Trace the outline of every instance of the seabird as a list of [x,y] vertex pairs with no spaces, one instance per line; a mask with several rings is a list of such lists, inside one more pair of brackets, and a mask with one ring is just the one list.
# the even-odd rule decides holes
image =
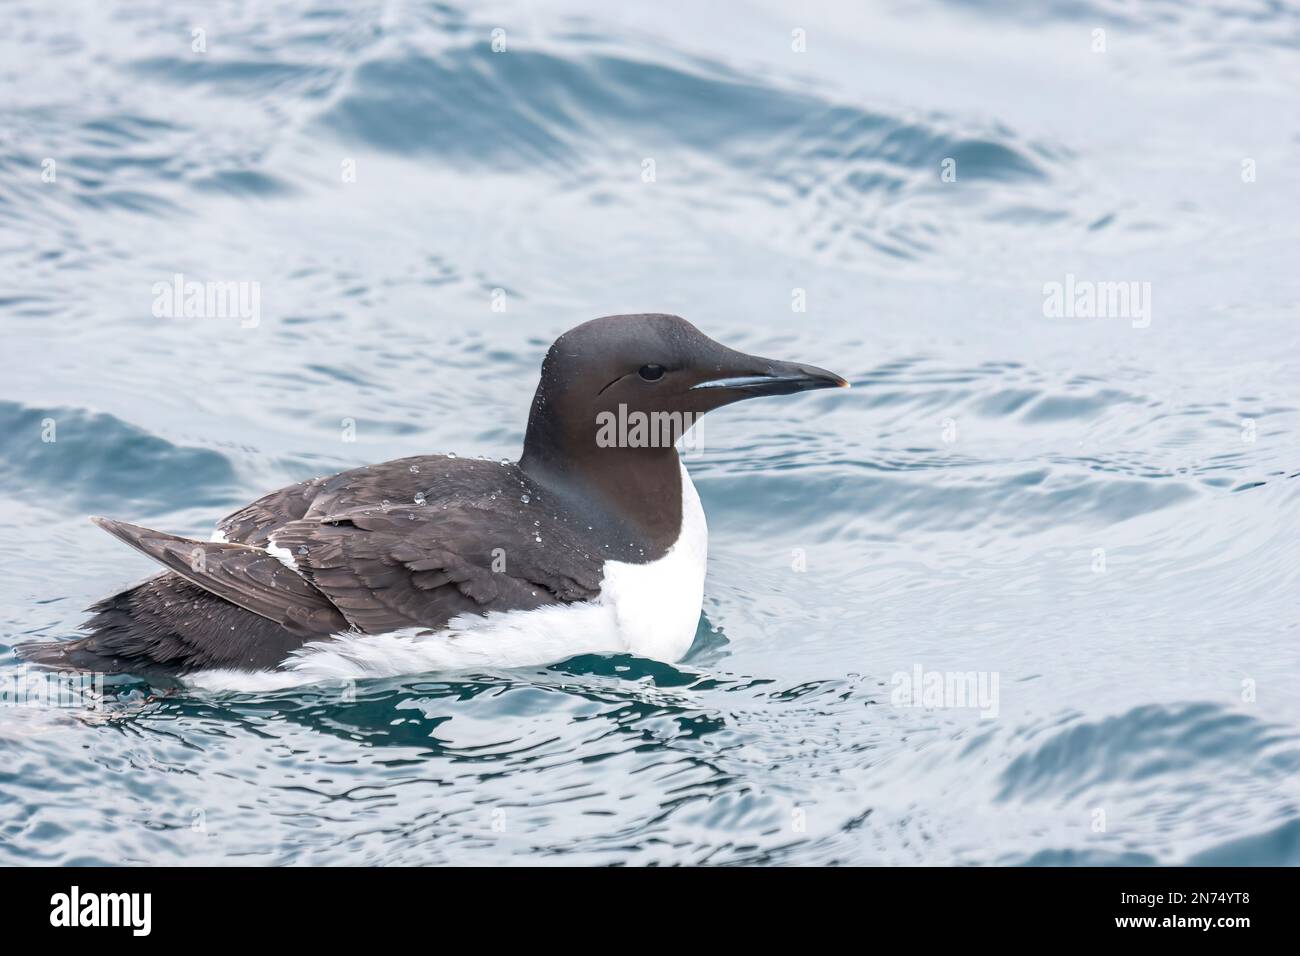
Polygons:
[[559,336],[544,359],[518,463],[436,455],[405,458],[301,482],[272,492],[221,520],[211,542],[189,539],[106,518],[92,518],[101,528],[161,564],[167,571],[91,606],[81,639],[21,645],[24,659],[51,667],[187,679],[205,673],[272,671],[335,676],[410,673],[439,667],[545,665],[581,654],[626,653],[671,663],[683,658],[693,641],[701,612],[708,539],[703,509],[674,443],[699,415],[742,399],[849,385],[822,368],[756,357],[725,347],[673,314],[639,314],[595,318]]

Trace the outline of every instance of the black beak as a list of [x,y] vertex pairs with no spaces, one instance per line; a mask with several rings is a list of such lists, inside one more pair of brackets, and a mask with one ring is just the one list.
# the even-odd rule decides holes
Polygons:
[[716,390],[725,393],[730,401],[751,397],[780,395],[825,388],[846,388],[850,385],[845,379],[824,369],[809,365],[748,357],[753,364],[744,363],[757,371],[740,374],[725,373],[719,377],[701,382],[691,387],[692,393]]

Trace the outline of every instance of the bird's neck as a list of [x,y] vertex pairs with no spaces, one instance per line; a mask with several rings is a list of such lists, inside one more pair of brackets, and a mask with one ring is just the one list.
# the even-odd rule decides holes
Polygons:
[[659,558],[676,542],[682,526],[682,467],[675,447],[651,448],[597,447],[592,430],[577,435],[557,428],[545,418],[531,417],[519,466],[535,482],[563,499],[570,510],[585,517],[594,532],[608,538],[612,556],[638,563]]

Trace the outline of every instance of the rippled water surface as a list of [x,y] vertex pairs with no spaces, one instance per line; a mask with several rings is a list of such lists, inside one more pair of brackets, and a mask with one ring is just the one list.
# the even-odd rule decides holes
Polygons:
[[[559,332],[591,316],[626,311],[677,311],[728,345],[833,367],[855,388],[748,403],[709,416],[691,470],[709,516],[712,551],[699,639],[680,665],[588,657],[542,669],[375,680],[252,694],[109,685],[102,708],[0,707],[0,863],[1300,863],[1300,447],[1297,391],[1300,15],[1293,3],[949,3],[616,5],[565,3],[6,4],[0,12],[0,548],[0,677],[21,676],[12,645],[74,635],[88,603],[151,573],[150,564],[86,522],[96,512],[191,536],[266,489],[361,463],[426,452],[516,456],[541,354]],[[174,276],[260,283],[260,320],[155,318],[152,288]],[[1043,286],[1067,279],[1151,283],[1147,317],[1047,318]],[[995,708],[899,706],[899,676],[917,670],[997,679]]]

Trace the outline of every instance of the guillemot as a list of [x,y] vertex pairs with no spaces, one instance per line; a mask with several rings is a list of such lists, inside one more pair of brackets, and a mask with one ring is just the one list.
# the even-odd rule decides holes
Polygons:
[[848,385],[844,379],[822,368],[750,356],[719,344],[674,314],[639,314],[596,318],[561,335],[545,355],[518,463],[433,455],[400,459],[294,484],[268,494],[221,520],[211,542],[188,539],[105,518],[92,518],[101,527],[168,570],[91,607],[86,636],[71,641],[28,643],[18,649],[27,660],[53,667],[193,679],[202,674],[277,671],[320,677],[410,673],[442,667],[543,665],[586,653],[626,653],[671,663],[684,656],[693,641],[702,607],[707,545],[705,513],[674,443],[699,415],[742,399]]

